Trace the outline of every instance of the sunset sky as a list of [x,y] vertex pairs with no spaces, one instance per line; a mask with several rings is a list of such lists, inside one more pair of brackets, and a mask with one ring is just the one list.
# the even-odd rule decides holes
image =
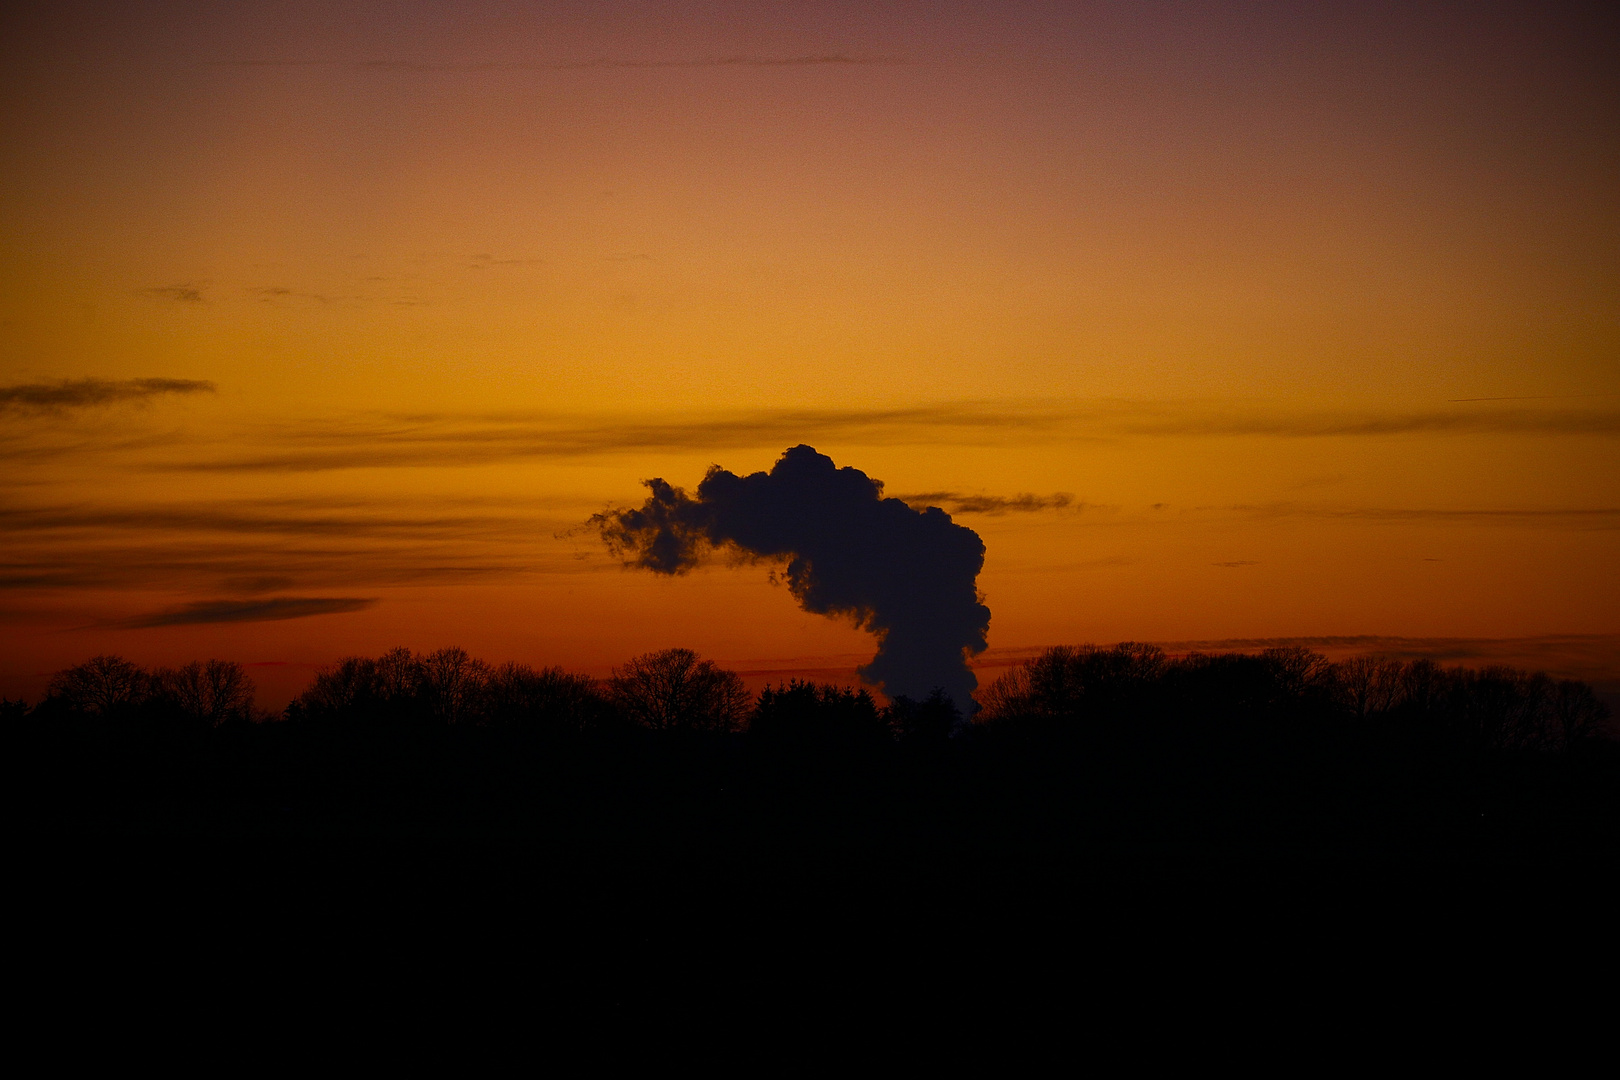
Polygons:
[[584,523],[594,512],[639,503],[650,476],[694,488],[710,464],[749,474],[801,442],[884,481],[888,495],[943,508],[983,537],[991,665],[1051,643],[1311,639],[1321,646],[1540,666],[1620,689],[1620,38],[1611,5],[1344,3],[689,3],[322,3],[9,5],[0,28],[0,694],[36,698],[52,671],[101,651],[156,665],[216,656],[249,663],[264,705],[282,705],[320,664],[401,644],[601,673],[634,653],[680,644],[747,672],[849,673],[873,651],[863,631],[800,611],[764,565],[718,562],[672,579],[624,569]]

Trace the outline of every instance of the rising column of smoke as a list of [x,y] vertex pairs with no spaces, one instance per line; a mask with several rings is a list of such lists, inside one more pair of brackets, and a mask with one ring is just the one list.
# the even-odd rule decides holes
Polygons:
[[877,655],[859,672],[891,696],[923,697],[942,687],[966,714],[977,682],[965,659],[985,649],[990,611],[981,603],[975,582],[986,552],[981,538],[934,506],[918,512],[897,498],[883,499],[882,483],[851,467],[841,468],[808,445],[787,449],[770,472],[741,476],[712,465],[693,497],[661,479],[645,481],[652,494],[640,508],[597,514],[590,521],[625,564],[672,576],[690,569],[709,548],[730,548],[752,558],[788,559],[785,576],[790,591],[807,612],[849,617],[878,638]]

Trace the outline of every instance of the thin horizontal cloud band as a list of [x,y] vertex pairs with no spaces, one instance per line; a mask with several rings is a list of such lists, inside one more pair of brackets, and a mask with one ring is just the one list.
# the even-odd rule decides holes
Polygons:
[[[506,513],[402,514],[391,507],[356,505],[310,512],[313,507],[270,501],[264,504],[235,507],[206,504],[121,507],[68,506],[0,507],[0,528],[13,534],[48,531],[123,530],[411,538],[434,537],[457,538],[510,535],[528,538],[538,530],[554,530],[577,523],[574,517],[560,517],[552,505],[543,516]],[[937,506],[951,513],[997,515],[1011,512],[1030,513],[1074,507],[1074,496],[1062,492],[1048,497],[1024,493],[1010,496],[937,492],[895,496],[915,507]],[[581,508],[600,505],[600,500],[577,499],[565,504]]]
[[0,386],[0,412],[56,412],[124,402],[145,402],[164,395],[214,393],[217,387],[212,381],[168,378],[145,378],[122,380],[82,379]]
[[[397,507],[356,503],[311,513],[312,506],[269,500],[239,507],[195,504],[157,506],[0,508],[0,527],[17,538],[30,533],[163,532],[412,540],[489,540],[507,537],[529,544],[537,534],[568,533],[577,520],[548,505],[546,514],[524,515],[507,512],[446,514],[401,512]],[[1257,505],[1199,506],[1143,515],[1122,512],[1122,507],[1085,504],[1066,492],[1043,497],[1026,493],[1012,496],[935,492],[894,496],[917,509],[936,506],[953,514],[976,515],[1027,514],[1067,510],[1124,524],[1164,524],[1184,515],[1235,515],[1253,518],[1300,517],[1400,522],[1427,521],[1473,524],[1547,524],[1605,528],[1620,525],[1620,507],[1485,508],[1367,507],[1280,503]],[[600,504],[580,497],[564,504],[580,508]]]
[[1558,648],[1587,647],[1609,650],[1620,650],[1620,633],[1601,634],[1555,634],[1498,638],[1454,637],[1411,637],[1384,635],[1342,635],[1208,639],[1157,642],[1160,647],[1182,650],[1231,650],[1283,647],[1345,648],[1364,648],[1386,650],[1409,650],[1428,656],[1447,650],[1457,657],[1485,655],[1508,648]]
[[278,621],[330,614],[354,612],[373,606],[377,602],[375,598],[321,598],[279,597],[250,600],[218,600],[197,602],[124,620],[116,624],[124,628],[135,629],[204,624]]
[[222,583],[270,577],[290,579],[306,588],[458,583],[514,579],[537,573],[580,573],[607,569],[606,562],[581,560],[562,553],[542,555],[515,545],[491,552],[486,545],[427,544],[312,546],[280,542],[270,538],[229,543],[199,541],[131,543],[114,533],[77,545],[41,544],[30,550],[13,551],[0,565],[0,592],[51,589],[138,589],[183,586],[190,590],[217,589]]
[[1387,416],[1322,414],[1240,416],[1132,408],[1046,411],[956,405],[884,410],[779,411],[690,422],[595,424],[568,417],[430,416],[312,420],[243,434],[260,445],[258,451],[153,464],[154,468],[177,471],[299,472],[337,469],[472,465],[533,458],[573,458],[657,450],[711,451],[773,446],[805,439],[850,441],[868,445],[1001,445],[1148,437],[1368,438],[1413,435],[1476,435],[1521,434],[1612,437],[1620,434],[1620,412],[1515,409],[1417,413]]
[[988,495],[977,495],[946,491],[914,494],[901,494],[893,496],[917,509],[935,506],[954,514],[982,514],[994,516],[1011,512],[1028,513],[1064,509],[1074,504],[1074,495],[1067,493],[1056,493],[1047,497],[1024,493],[1008,497]]
[[[38,542],[15,542],[0,565],[0,593],[44,590],[146,589],[157,583],[197,590],[218,589],[222,583],[270,578],[308,588],[338,588],[487,583],[618,571],[616,563],[588,551],[570,550],[563,536],[555,544],[536,548],[540,533],[471,534],[465,537],[430,536],[417,539],[321,533],[312,545],[284,532],[224,532],[211,539],[209,529],[169,533],[153,528],[146,543],[134,542],[126,529],[108,528],[75,533],[37,532]],[[1620,511],[1610,511],[1602,518],[1559,516],[1552,513],[1489,516],[1483,523],[1496,526],[1573,531],[1620,528]],[[1104,527],[1173,528],[1175,519],[1144,515],[1127,521],[1105,510],[1096,522]],[[1483,524],[1477,517],[1444,513],[1432,519],[1437,526],[1466,529]],[[1403,511],[1403,517],[1361,515],[1372,526],[1411,520],[1416,511]],[[1016,561],[996,567],[1000,573],[1048,572],[1052,567],[1020,566]],[[1114,557],[1091,561],[1082,565],[1122,565],[1132,560]],[[1254,560],[1228,560],[1237,567],[1254,564]]]
[[309,515],[270,507],[242,510],[204,506],[175,507],[87,508],[42,507],[0,509],[0,528],[12,533],[77,530],[130,530],[353,537],[449,538],[454,539],[500,535],[526,536],[562,522],[561,518],[487,514],[408,516],[358,513]]
[[[30,592],[46,590],[134,590],[150,586],[159,576],[166,584],[210,588],[221,579],[270,570],[299,577],[302,584],[320,587],[462,585],[514,580],[536,571],[532,566],[505,564],[438,564],[423,560],[415,564],[370,565],[368,560],[355,558],[345,562],[310,563],[286,558],[267,565],[262,559],[224,557],[211,561],[201,557],[190,560],[179,557],[146,560],[127,567],[109,567],[98,561],[65,562],[51,565],[0,568],[0,592]],[[565,568],[580,572],[608,569],[604,567]]]
[[1398,523],[1421,522],[1468,524],[1533,525],[1540,524],[1592,529],[1620,528],[1620,507],[1579,508],[1478,509],[1470,508],[1393,508],[1309,506],[1282,503],[1262,506],[1238,506],[1217,509],[1253,517],[1270,518],[1303,517]]

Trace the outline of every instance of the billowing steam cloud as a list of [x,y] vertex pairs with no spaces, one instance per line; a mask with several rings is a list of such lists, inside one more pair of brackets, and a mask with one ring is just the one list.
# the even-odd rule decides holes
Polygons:
[[788,560],[785,577],[791,592],[807,612],[850,617],[879,638],[877,655],[860,673],[892,696],[922,697],[942,687],[966,713],[976,681],[965,657],[985,650],[990,611],[980,601],[975,582],[986,551],[979,536],[936,507],[916,511],[899,499],[882,497],[882,483],[851,467],[840,468],[807,444],[787,450],[771,470],[742,477],[713,465],[693,496],[659,478],[645,482],[652,493],[641,508],[600,514],[591,519],[611,549],[629,564],[664,574],[680,574],[694,565],[707,548],[728,548],[750,557]]

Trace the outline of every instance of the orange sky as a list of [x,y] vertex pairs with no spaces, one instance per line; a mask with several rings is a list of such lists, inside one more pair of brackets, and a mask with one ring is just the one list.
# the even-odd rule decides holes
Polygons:
[[763,566],[716,566],[670,581],[621,570],[580,523],[595,510],[639,501],[644,477],[694,486],[710,463],[753,472],[801,441],[952,514],[984,537],[993,656],[1056,642],[1355,636],[1519,639],[1524,657],[1600,680],[1620,677],[1620,99],[1614,18],[1599,5],[1005,5],[989,15],[970,5],[565,5],[68,5],[3,16],[0,124],[0,694],[36,696],[50,671],[102,650],[157,664],[215,655],[253,662],[267,703],[279,704],[320,662],[402,644],[598,671],[637,651],[680,644],[744,668],[850,669],[872,649],[864,633],[799,611]]

